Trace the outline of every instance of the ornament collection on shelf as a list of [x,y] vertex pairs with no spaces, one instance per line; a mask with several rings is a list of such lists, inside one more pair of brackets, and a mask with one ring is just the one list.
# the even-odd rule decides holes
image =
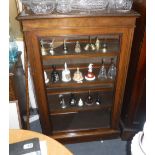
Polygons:
[[[102,53],[106,53],[107,51],[108,46],[107,45],[106,41],[102,41],[104,42],[102,44],[101,42],[98,38],[97,36],[95,43],[92,43],[91,38],[90,36],[89,38],[89,43],[86,44],[83,49],[85,51],[92,51],[96,52],[94,51],[98,52],[101,51]],[[41,47],[41,53],[43,56],[48,55],[49,55],[49,54],[53,56],[53,54],[54,56],[56,52],[54,50],[55,46],[54,48],[54,43],[55,39],[53,39],[52,42],[48,43],[48,42],[42,40],[40,41]],[[77,53],[77,54],[82,52],[82,49],[79,41],[76,41],[74,49],[74,52]],[[69,52],[67,48],[66,40],[64,40],[63,43],[63,54],[68,54]],[[44,44],[49,44],[49,50],[47,50],[44,46]]]
[[[71,77],[71,73],[68,67],[67,68],[67,64],[65,61],[64,68],[62,71],[62,79],[60,79],[60,75],[58,71],[56,70],[56,66],[54,65],[52,65],[51,80],[51,82],[55,83],[61,80],[64,82],[68,82],[72,80],[73,79],[74,81],[78,83],[82,83],[84,79],[87,81],[94,81],[96,78],[95,74],[93,72],[93,65],[91,62],[88,66],[88,70],[86,75],[84,77],[83,75],[79,68],[77,66],[77,70],[74,72],[73,77],[72,79]],[[105,64],[105,59],[102,59],[102,64],[99,70],[98,76],[97,76],[99,80],[104,80],[109,79],[114,80],[116,76],[116,68],[114,60],[114,58],[111,58],[111,61],[110,66],[107,71]],[[47,84],[50,81],[48,77],[47,78],[47,74],[44,70],[45,83]]]
[[98,105],[98,106],[101,105],[101,97],[97,94],[98,95],[94,95],[97,97],[93,97],[90,93],[90,89],[88,93],[88,94],[85,99],[82,100],[81,96],[78,100],[78,97],[74,96],[76,95],[72,93],[70,95],[69,102],[65,102],[65,98],[64,95],[61,94],[57,97],[59,97],[59,103],[62,109],[64,109],[68,107],[83,107],[85,104],[85,106]]

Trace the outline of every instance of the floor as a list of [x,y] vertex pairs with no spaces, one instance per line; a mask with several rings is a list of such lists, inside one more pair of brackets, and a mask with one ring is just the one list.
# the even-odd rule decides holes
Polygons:
[[[120,139],[112,139],[114,140],[110,140],[96,141],[88,142],[72,144],[66,144],[65,146],[75,155],[128,155],[130,154],[128,150],[130,145],[127,141],[123,141]],[[42,132],[41,129],[39,121],[38,120],[33,122],[30,125],[31,130],[39,132]]]

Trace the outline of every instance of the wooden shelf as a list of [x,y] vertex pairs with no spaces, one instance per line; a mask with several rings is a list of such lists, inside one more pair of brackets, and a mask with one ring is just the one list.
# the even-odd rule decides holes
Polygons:
[[[92,95],[93,103],[93,104],[88,106],[88,105],[85,104],[86,99],[88,95],[88,90],[83,92],[78,92],[74,93],[74,94],[76,101],[76,105],[74,106],[70,106],[69,103],[70,96],[73,92],[66,94],[61,94],[62,95],[63,95],[65,102],[67,106],[65,109],[62,109],[60,103],[59,96],[60,94],[54,95],[48,95],[48,100],[50,115],[59,115],[64,114],[77,113],[83,111],[94,111],[104,109],[110,109],[112,108],[113,98],[113,91],[93,90],[90,91],[91,97]],[[101,105],[97,105],[95,104],[96,96],[99,95],[101,103]],[[84,106],[80,107],[77,105],[80,98],[83,100],[84,104]]]
[[[50,82],[46,84],[46,88],[51,90],[55,89],[70,88],[70,89],[75,88],[84,88],[88,87],[101,88],[113,88],[114,86],[115,80],[108,79],[104,80],[101,80],[97,78],[99,72],[99,68],[95,68],[94,71],[93,71],[96,76],[96,79],[93,81],[88,81],[84,79],[82,83],[78,83],[72,79],[71,81],[67,82],[59,81],[55,83],[51,82],[51,71],[48,70],[47,72],[47,76],[48,76]],[[83,78],[86,73],[87,75],[87,70],[88,70],[85,65],[85,68],[80,69],[81,73],[82,71],[83,76]],[[74,73],[76,70],[74,69],[69,70],[71,71],[71,78],[73,78]],[[61,71],[58,69],[59,71],[60,79],[62,79],[61,75]]]
[[84,105],[83,107],[79,107],[75,106],[77,107],[72,107],[64,109],[51,110],[50,113],[50,115],[54,116],[52,115],[58,115],[69,114],[76,113],[84,111],[94,111],[104,109],[111,109],[112,108],[112,104],[103,104],[101,105],[94,105],[88,106]]

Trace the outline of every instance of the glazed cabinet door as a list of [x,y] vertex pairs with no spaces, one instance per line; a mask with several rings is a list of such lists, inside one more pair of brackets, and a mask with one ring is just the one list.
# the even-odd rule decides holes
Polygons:
[[83,133],[97,133],[97,135],[103,135],[104,131],[111,133],[118,128],[121,106],[129,60],[133,33],[133,28],[118,28],[102,28],[104,27],[88,28],[84,28],[70,29],[72,28],[60,29],[59,28],[28,31],[25,32],[25,39],[34,82],[43,133],[53,135],[54,138],[59,138],[70,133],[77,133],[74,135],[78,136]]

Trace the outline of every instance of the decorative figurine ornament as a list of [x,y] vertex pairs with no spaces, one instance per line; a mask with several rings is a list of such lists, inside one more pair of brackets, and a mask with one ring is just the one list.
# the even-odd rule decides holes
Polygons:
[[77,41],[75,47],[75,53],[80,53],[81,51],[81,47],[79,41]]
[[68,53],[66,45],[66,40],[64,40],[64,54],[67,54]]
[[45,82],[46,84],[50,81],[49,80],[47,76],[47,74],[44,70],[44,76]]
[[89,81],[91,81],[95,80],[96,77],[95,76],[93,72],[92,73],[92,68],[93,64],[89,64],[88,68],[88,72],[86,76],[85,74],[85,79]]
[[79,71],[79,68],[76,69],[78,70],[74,73],[73,80],[77,82],[78,83],[82,83],[83,81],[82,80],[84,79],[82,75],[82,72]]
[[67,82],[71,81],[71,78],[70,71],[67,67],[66,61],[64,65],[64,70],[62,72],[62,81]]
[[107,79],[107,75],[106,70],[104,63],[104,59],[102,59],[102,65],[99,72],[98,79],[103,80]]
[[89,92],[85,102],[85,104],[89,106],[93,104],[93,100],[91,95],[90,94],[90,89]]
[[41,54],[44,55],[42,56],[47,55],[46,49],[44,48],[43,44],[44,44],[43,40],[40,41],[41,45]]
[[56,66],[54,65],[52,65],[52,68],[53,70],[51,74],[51,78],[52,82],[56,82],[59,81],[60,78],[58,77],[60,77],[58,72],[56,70]]
[[75,96],[72,92],[71,94],[69,102],[70,107],[71,106],[75,106],[76,105],[76,101]]
[[78,106],[81,107],[84,105],[84,104],[81,98],[80,98],[78,102]]
[[62,109],[65,109],[67,106],[64,99],[63,95],[59,95],[60,103]]
[[55,54],[54,49],[54,38],[50,44],[50,49],[49,53],[52,55],[54,55]]

